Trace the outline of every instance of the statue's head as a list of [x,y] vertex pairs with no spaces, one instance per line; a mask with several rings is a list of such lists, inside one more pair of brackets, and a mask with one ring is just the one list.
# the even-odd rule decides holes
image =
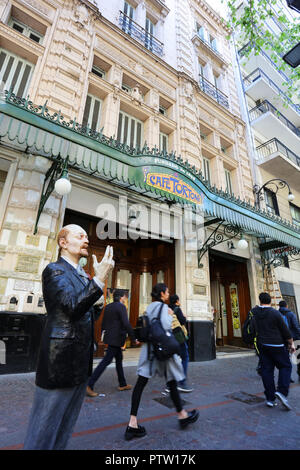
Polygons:
[[79,226],[74,224],[70,224],[62,228],[59,233],[57,238],[57,242],[59,246],[59,255],[66,255],[78,260],[82,257],[88,257],[88,247],[89,243],[88,236],[84,229]]

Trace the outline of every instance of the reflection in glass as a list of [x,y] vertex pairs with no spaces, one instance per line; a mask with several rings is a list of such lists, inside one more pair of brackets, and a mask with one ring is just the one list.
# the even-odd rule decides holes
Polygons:
[[140,294],[139,311],[139,315],[141,315],[145,312],[147,307],[152,301],[151,293],[152,289],[152,274],[150,273],[142,273],[140,277]]

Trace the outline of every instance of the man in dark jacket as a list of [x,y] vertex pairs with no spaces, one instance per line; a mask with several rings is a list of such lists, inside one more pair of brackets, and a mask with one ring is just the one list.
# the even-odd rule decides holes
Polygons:
[[[292,335],[294,341],[299,340],[300,340],[300,326],[296,316],[295,313],[290,310],[289,309],[287,305],[286,301],[283,300],[279,302],[279,310],[282,315],[286,321],[287,325],[291,331]],[[300,365],[298,362],[297,367],[297,373],[299,377],[299,381],[300,379]],[[293,380],[290,381],[293,382]]]
[[[267,293],[262,293],[259,295],[260,305],[252,309],[254,316],[257,335],[257,342],[260,356],[261,372],[262,380],[265,388],[266,404],[269,407],[275,407],[275,398],[278,398],[287,410],[291,409],[287,399],[289,388],[292,367],[288,352],[293,353],[295,349],[291,333],[283,319],[280,312],[271,307],[271,296]],[[276,391],[274,379],[274,371],[275,367],[279,369],[278,382],[278,386]]]
[[36,388],[24,449],[29,450],[41,450],[64,449],[75,425],[84,398],[88,377],[92,374],[93,351],[93,321],[94,305],[102,295],[105,280],[114,266],[112,247],[107,247],[103,260],[99,263],[93,254],[95,276],[91,281],[79,264],[80,258],[88,256],[88,238],[86,232],[80,227],[76,225],[68,225],[61,230],[58,235],[58,241],[60,257],[57,262],[48,264],[42,274],[43,293],[47,314],[47,318],[41,341],[36,374]]
[[112,361],[115,357],[116,365],[116,370],[118,378],[120,391],[128,390],[132,388],[131,385],[127,385],[124,374],[122,362],[123,358],[122,351],[122,347],[128,333],[133,343],[139,346],[139,342],[135,338],[133,329],[129,322],[126,308],[124,304],[126,300],[125,290],[117,289],[113,295],[114,302],[106,306],[102,323],[102,331],[104,331],[104,335],[103,342],[109,346],[103,359],[96,368],[89,380],[86,392],[87,396],[94,397],[99,395],[93,391],[94,385],[106,368]]

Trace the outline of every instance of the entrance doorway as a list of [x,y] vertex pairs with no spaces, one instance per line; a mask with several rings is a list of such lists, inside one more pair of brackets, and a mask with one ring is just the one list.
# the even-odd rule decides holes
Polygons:
[[152,302],[151,292],[154,285],[159,282],[163,282],[167,284],[171,295],[175,293],[175,246],[174,241],[170,242],[165,242],[160,240],[144,239],[130,240],[132,239],[122,240],[118,239],[114,240],[101,240],[97,237],[96,228],[99,219],[69,210],[66,210],[64,225],[71,224],[77,224],[84,228],[88,234],[89,240],[89,256],[87,265],[84,269],[92,276],[94,276],[92,254],[96,255],[98,261],[102,259],[107,245],[112,245],[114,252],[115,267],[107,281],[106,286],[109,291],[116,288],[126,289],[128,292],[128,314],[131,325],[135,327],[139,316],[143,314],[148,304]]
[[245,346],[242,340],[242,326],[251,307],[250,294],[246,261],[240,258],[217,254],[211,251],[210,258],[211,303],[214,309],[216,332],[216,341],[217,345]]

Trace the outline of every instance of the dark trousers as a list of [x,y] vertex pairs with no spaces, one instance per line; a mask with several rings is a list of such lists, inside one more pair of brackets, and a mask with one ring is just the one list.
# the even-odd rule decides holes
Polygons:
[[103,359],[98,365],[90,378],[88,383],[89,387],[93,389],[94,384],[99,378],[109,364],[112,362],[113,358],[115,358],[116,364],[116,370],[120,387],[126,386],[126,380],[124,374],[122,362],[123,358],[121,347],[111,346],[109,344],[107,350]]
[[265,389],[265,396],[268,401],[275,401],[275,390],[276,392],[274,377],[274,371],[275,367],[279,370],[277,391],[287,397],[288,395],[291,375],[292,367],[288,351],[286,347],[275,347],[260,345],[259,349],[260,353],[261,375]]
[[187,372],[189,359],[188,346],[186,342],[185,342],[181,344],[180,345],[180,355],[185,376],[185,379],[177,383],[181,384],[179,385],[184,385],[186,381],[187,376]]
[[[142,394],[145,387],[148,382],[148,378],[142,376],[138,376],[138,379],[135,386],[132,394],[131,411],[130,415],[137,416],[139,406]],[[167,382],[167,385],[170,390],[170,395],[177,412],[179,412],[183,410],[181,399],[177,388],[177,384],[175,380]]]

